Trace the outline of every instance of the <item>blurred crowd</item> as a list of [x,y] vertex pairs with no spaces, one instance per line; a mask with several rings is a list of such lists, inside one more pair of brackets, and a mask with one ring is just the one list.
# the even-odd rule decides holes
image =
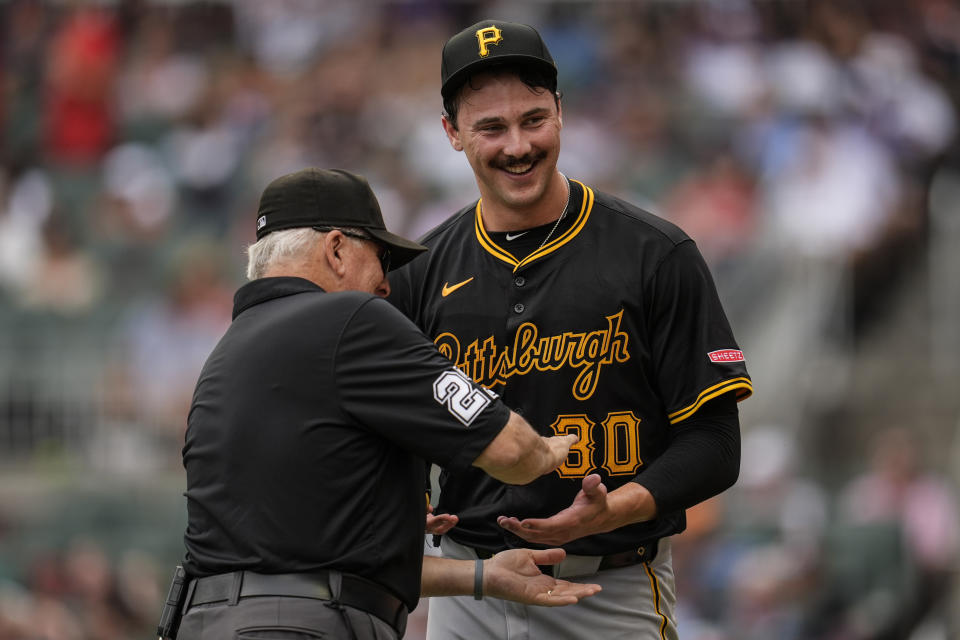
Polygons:
[[93,540],[75,539],[64,548],[38,553],[19,581],[0,581],[0,638],[15,640],[119,640],[150,637],[156,629],[161,598],[156,561],[145,554],[129,551],[116,561],[109,558],[100,544]]
[[[477,195],[469,165],[451,150],[440,128],[439,50],[447,37],[484,16],[536,24],[557,60],[564,113],[562,171],[679,223],[697,241],[715,275],[758,382],[756,418],[745,420],[743,477],[736,490],[695,510],[676,553],[684,637],[701,640],[781,638],[908,638],[917,627],[960,637],[946,601],[958,560],[958,515],[951,480],[926,472],[916,440],[899,432],[878,434],[870,468],[850,469],[838,494],[805,470],[788,415],[802,416],[794,372],[781,364],[809,346],[801,328],[777,320],[813,314],[809,339],[834,355],[881,320],[899,280],[924,257],[929,236],[928,193],[935,176],[960,170],[956,141],[960,95],[960,3],[955,0],[650,0],[645,2],[377,0],[66,1],[9,0],[0,4],[0,330],[0,461],[31,459],[42,443],[59,438],[90,467],[115,475],[177,471],[187,408],[199,368],[230,319],[231,293],[240,283],[259,193],[272,178],[306,166],[343,167],[368,176],[390,229],[416,237]],[[87,589],[69,581],[70,554],[64,549],[29,574],[0,576],[0,640],[134,638],[125,620],[137,606],[115,596],[125,569]],[[117,620],[94,627],[83,621],[94,593]],[[45,610],[64,624],[22,624],[25,610]],[[831,313],[838,304],[849,308],[838,328]],[[64,360],[81,364],[64,374]]]
[[951,640],[960,636],[957,625],[955,585],[960,557],[960,512],[954,487],[949,479],[928,469],[915,435],[903,429],[882,430],[869,440],[866,460],[831,497],[823,483],[805,471],[805,462],[783,429],[765,425],[750,430],[744,437],[741,479],[734,489],[691,510],[688,530],[676,539],[675,566],[680,594],[680,625],[683,636],[703,640],[815,639],[820,640]]

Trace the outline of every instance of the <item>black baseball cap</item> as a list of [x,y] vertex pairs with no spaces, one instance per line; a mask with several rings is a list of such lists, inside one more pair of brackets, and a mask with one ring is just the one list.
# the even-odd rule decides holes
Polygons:
[[273,231],[295,228],[320,226],[361,228],[377,241],[389,247],[391,254],[391,269],[404,265],[428,248],[387,231],[377,199],[364,177],[339,169],[308,168],[276,178],[263,190],[257,214],[256,235],[258,241]]
[[443,47],[441,70],[441,94],[444,100],[448,100],[470,76],[493,64],[510,63],[528,64],[543,69],[556,86],[557,67],[545,43],[536,29],[528,25],[495,20],[484,20],[467,28],[450,38]]

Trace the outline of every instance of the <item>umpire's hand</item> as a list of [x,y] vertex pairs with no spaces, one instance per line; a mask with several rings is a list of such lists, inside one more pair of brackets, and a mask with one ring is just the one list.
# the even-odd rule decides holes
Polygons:
[[592,596],[601,590],[601,585],[575,583],[557,579],[542,573],[538,565],[551,565],[562,561],[566,555],[564,550],[559,548],[542,550],[522,549],[512,549],[498,553],[484,562],[483,593],[487,596],[529,604],[543,606],[561,606],[574,604],[582,598]]

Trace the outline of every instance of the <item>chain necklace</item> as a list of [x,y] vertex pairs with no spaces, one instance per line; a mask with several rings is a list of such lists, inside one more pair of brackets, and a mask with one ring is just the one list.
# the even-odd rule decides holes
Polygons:
[[561,171],[560,175],[567,184],[567,195],[565,203],[560,216],[543,241],[534,252],[538,251],[544,247],[553,235],[566,215],[570,200],[571,188],[565,175]]
[[[558,172],[561,177],[567,184],[567,194],[565,203],[560,215],[553,226],[550,231],[541,243],[530,255],[543,248],[554,234],[567,214],[567,210],[569,205],[572,189],[566,176],[562,172]],[[482,217],[482,199],[480,203]]]

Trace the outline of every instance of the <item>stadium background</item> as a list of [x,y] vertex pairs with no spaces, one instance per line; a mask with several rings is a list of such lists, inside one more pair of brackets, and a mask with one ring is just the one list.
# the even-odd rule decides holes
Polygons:
[[[195,2],[190,0],[0,1],[0,80],[3,86],[0,181],[0,640],[127,640],[151,635],[170,569],[182,553],[184,479],[179,460],[186,410],[199,367],[229,320],[232,291],[241,281],[258,193],[272,177],[310,165],[351,168],[371,179],[390,228],[414,237],[477,194],[467,163],[450,150],[439,125],[439,50],[447,36],[485,16],[524,21],[538,26],[559,63],[565,120],[561,167],[567,174],[647,207],[686,228],[711,265],[755,382],[756,395],[741,406],[745,448],[739,484],[694,511],[675,551],[682,637],[692,640],[900,638],[935,640],[959,637],[957,484],[960,467],[960,163],[956,138],[960,75],[960,5],[953,0],[492,2],[297,0]],[[412,616],[408,638],[422,637],[424,605]]]

